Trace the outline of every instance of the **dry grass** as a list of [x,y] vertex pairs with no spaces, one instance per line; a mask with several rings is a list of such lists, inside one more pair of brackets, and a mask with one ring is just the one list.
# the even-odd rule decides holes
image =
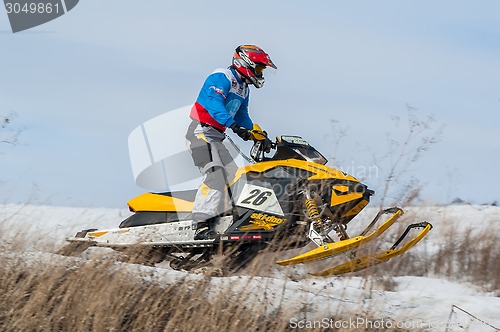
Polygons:
[[[379,284],[384,284],[384,289],[392,291],[395,287],[393,277],[402,276],[416,276],[441,278],[457,282],[467,282],[475,285],[487,292],[496,292],[496,296],[500,296],[500,247],[500,234],[487,229],[480,231],[473,228],[455,233],[452,228],[440,229],[438,224],[426,237],[422,244],[417,244],[415,248],[398,257],[392,259],[388,262],[367,269],[352,275],[375,278]],[[446,237],[432,238],[437,232],[447,232]],[[404,228],[400,228],[393,234],[400,234]],[[367,248],[374,251],[381,250],[375,248]],[[390,245],[383,247],[388,249]],[[453,225],[449,222],[444,224]]]
[[[285,312],[274,298],[265,298],[255,301],[253,290],[243,287],[216,290],[210,285],[213,278],[202,276],[194,277],[190,276],[173,278],[166,274],[161,281],[147,275],[146,269],[133,265],[110,261],[92,259],[66,258],[44,254],[31,255],[14,252],[4,245],[0,253],[0,331],[7,331],[277,331],[291,331],[290,321],[296,317],[308,317],[310,310],[307,304],[293,311]],[[319,326],[308,330],[315,331],[328,330]],[[337,331],[352,331],[342,328]]]
[[485,232],[478,234],[473,234],[472,229],[464,234],[458,237],[450,235],[446,242],[440,245],[438,251],[433,255],[434,263],[430,267],[430,272],[435,275],[443,275],[452,280],[465,281],[470,282],[479,286],[488,291],[496,291],[498,296],[500,296],[500,247],[498,244],[500,240],[500,234],[493,232]]
[[[147,269],[132,269],[133,265],[115,262],[108,256],[93,256],[89,259],[64,258],[47,254],[33,254],[23,253],[23,245],[11,239],[0,246],[0,331],[211,331],[289,331],[291,319],[298,317],[308,317],[311,310],[306,303],[293,312],[274,302],[275,298],[260,298],[257,302],[251,289],[240,287],[215,289],[212,278],[201,275],[194,277],[178,273],[174,279],[169,273],[156,278],[147,275]],[[498,245],[499,235],[492,232],[484,234],[466,232],[461,235],[451,235],[430,252],[411,251],[388,262],[351,275],[364,277],[366,287],[390,290],[398,289],[394,275],[432,276],[452,280],[470,282],[490,291],[498,291],[500,284],[500,251]],[[245,275],[266,275],[264,270],[245,269]],[[319,327],[307,330],[318,331],[324,330]]]
[[206,291],[209,278],[201,278],[197,280],[177,280],[166,286],[140,280],[129,273],[119,270],[111,263],[90,261],[74,262],[70,268],[59,263],[26,265],[22,259],[8,259],[3,256],[0,260],[1,289],[0,294],[0,330],[22,331],[198,331],[202,326],[204,331],[237,330],[284,330],[288,325],[287,317],[278,312],[274,316],[267,315],[257,306],[249,308],[232,296],[217,295],[216,301],[210,299]]

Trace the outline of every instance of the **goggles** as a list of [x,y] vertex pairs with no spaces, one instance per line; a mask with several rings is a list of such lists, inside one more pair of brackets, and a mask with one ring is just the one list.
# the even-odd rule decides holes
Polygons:
[[258,77],[262,76],[264,71],[266,67],[267,66],[260,65],[256,65],[255,69],[255,73]]

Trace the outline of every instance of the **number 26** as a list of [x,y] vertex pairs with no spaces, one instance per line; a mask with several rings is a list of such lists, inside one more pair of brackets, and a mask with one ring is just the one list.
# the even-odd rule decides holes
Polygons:
[[242,203],[247,204],[255,205],[258,206],[262,204],[272,195],[272,191],[262,191],[258,189],[252,189],[254,190],[250,191],[250,195],[242,201]]

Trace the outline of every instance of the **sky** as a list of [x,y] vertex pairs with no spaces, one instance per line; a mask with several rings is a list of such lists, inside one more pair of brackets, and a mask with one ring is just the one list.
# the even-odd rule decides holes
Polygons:
[[[193,103],[206,76],[216,68],[229,66],[236,45],[257,44],[267,52],[278,67],[277,73],[266,73],[266,85],[261,89],[251,91],[250,112],[254,122],[258,123],[272,136],[301,135],[329,159],[331,165],[357,176],[372,188],[380,201],[392,168],[397,170],[386,196],[394,200],[408,184],[421,187],[420,201],[443,204],[457,197],[472,203],[500,202],[500,180],[496,172],[500,159],[500,5],[498,1],[292,1],[254,1],[248,4],[225,1],[176,1],[82,0],[68,13],[52,21],[22,32],[12,33],[7,16],[0,11],[0,115],[16,114],[11,123],[0,135],[8,134],[7,129],[22,131],[17,145],[0,144],[0,202],[90,207],[126,207],[126,201],[146,191],[134,184],[126,140],[134,128],[155,116]],[[413,153],[424,147],[421,139],[431,139],[432,144],[413,162]],[[404,146],[409,133],[408,118],[420,124]]]

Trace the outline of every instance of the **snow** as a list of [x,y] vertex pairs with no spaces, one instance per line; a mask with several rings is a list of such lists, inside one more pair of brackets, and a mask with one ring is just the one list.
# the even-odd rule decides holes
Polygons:
[[[296,278],[290,277],[303,271],[300,267],[286,268],[276,266],[267,274],[256,276],[241,275],[228,277],[210,277],[209,293],[232,292],[246,301],[250,304],[256,301],[267,304],[267,310],[271,313],[283,308],[289,312],[297,312],[307,306],[306,314],[290,320],[290,326],[299,328],[316,327],[379,327],[383,330],[396,327],[401,329],[435,331],[490,331],[497,331],[500,326],[500,292],[488,292],[482,287],[468,283],[448,280],[441,276],[393,276],[390,286],[384,285],[383,280],[348,275],[322,278]],[[20,236],[31,238],[32,244],[22,255],[25,262],[60,260],[64,262],[87,258],[83,257],[62,257],[49,252],[41,243],[49,240],[56,248],[63,245],[65,237],[87,228],[114,228],[131,213],[125,209],[96,209],[26,205],[0,205],[0,227],[4,242]],[[404,219],[416,222],[427,220],[435,227],[424,240],[414,248],[411,252],[431,254],[453,234],[459,239],[467,234],[487,230],[493,232],[500,232],[500,206],[453,205],[449,206],[407,207]],[[181,278],[196,279],[201,276],[172,270],[165,265],[153,267],[117,262],[120,267],[128,270],[139,278],[160,284],[168,284]],[[376,208],[369,208],[357,217],[360,224],[369,222],[376,212]]]
[[37,205],[18,205],[10,204],[8,205],[0,205],[0,223],[3,232],[7,232],[12,235],[17,235],[21,234],[37,240],[43,239],[47,239],[56,245],[61,245],[65,243],[65,237],[75,235],[75,233],[83,229],[94,228],[115,228],[120,222],[131,214],[127,209],[88,208],[60,207]]

